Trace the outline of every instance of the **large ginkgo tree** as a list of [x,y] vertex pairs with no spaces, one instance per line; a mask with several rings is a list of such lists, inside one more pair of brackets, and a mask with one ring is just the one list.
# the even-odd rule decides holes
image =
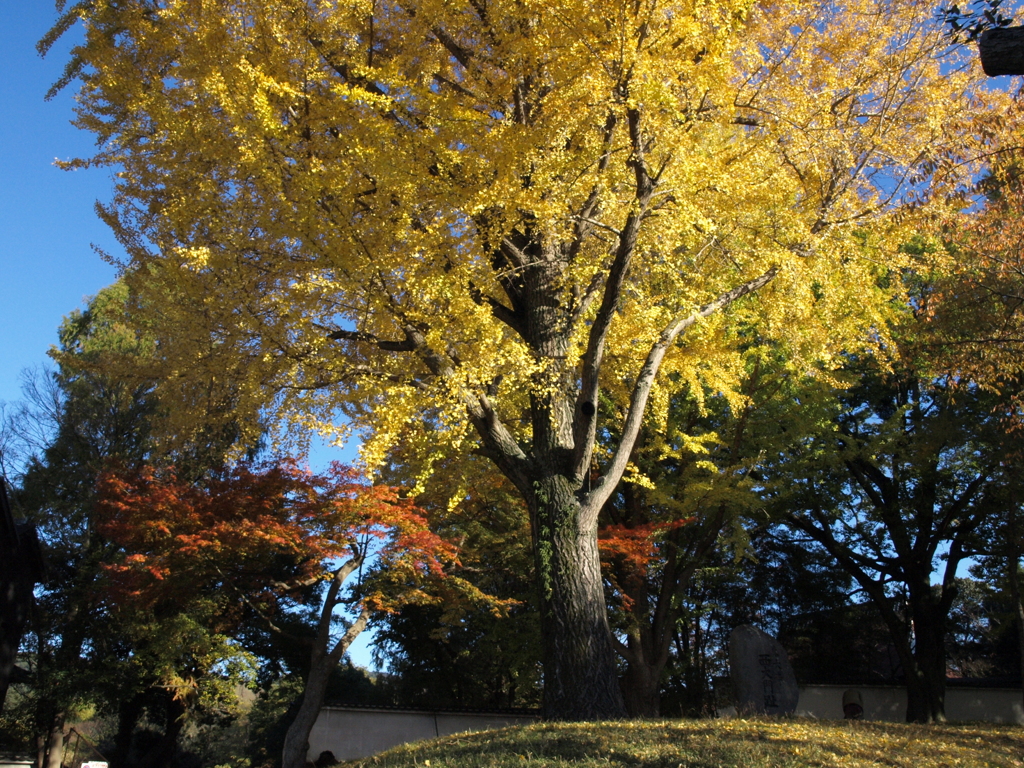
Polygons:
[[674,390],[696,383],[735,396],[742,347],[753,331],[784,346],[796,367],[824,367],[838,350],[883,337],[902,244],[977,173],[1002,95],[978,91],[970,54],[949,45],[931,3],[909,0],[817,2],[715,0],[83,0],[63,17],[42,47],[80,19],[86,29],[64,79],[79,82],[78,122],[100,142],[90,162],[117,170],[115,197],[101,208],[127,249],[126,278],[135,290],[136,315],[160,341],[157,370],[170,433],[188,438],[219,418],[259,430],[258,422],[360,433],[371,470],[399,440],[426,478],[433,458],[472,448],[490,458],[528,503],[542,613],[546,713],[557,718],[614,717],[623,713],[602,587],[596,534],[599,511],[624,475],[642,422],[658,427]]

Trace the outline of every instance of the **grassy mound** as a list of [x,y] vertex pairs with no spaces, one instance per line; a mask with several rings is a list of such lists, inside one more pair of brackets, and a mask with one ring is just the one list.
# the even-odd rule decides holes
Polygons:
[[933,768],[958,766],[964,768],[1024,768],[1024,727],[986,724],[922,726],[885,723],[765,719],[761,720],[704,720],[649,722],[615,722],[592,724],[539,724],[480,733],[452,736],[399,747],[373,757],[342,764],[351,768],[582,768],[793,768],[863,768],[879,766],[894,768]]

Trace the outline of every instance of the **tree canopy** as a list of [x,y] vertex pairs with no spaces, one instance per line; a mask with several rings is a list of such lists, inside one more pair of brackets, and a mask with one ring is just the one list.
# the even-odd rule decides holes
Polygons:
[[85,309],[68,315],[58,330],[60,345],[50,352],[60,360],[53,372],[38,372],[26,379],[26,401],[12,412],[5,425],[21,444],[22,468],[12,502],[37,526],[46,564],[32,623],[33,720],[41,738],[40,764],[50,766],[60,765],[64,719],[100,701],[102,709],[117,706],[135,683],[111,672],[107,662],[118,657],[127,647],[121,626],[96,609],[91,597],[103,559],[109,552],[109,543],[96,531],[93,510],[96,478],[107,462],[117,461],[128,467],[144,461],[152,448],[147,422],[155,407],[151,383],[124,380],[97,367],[96,363],[108,353],[123,359],[145,354],[150,347],[125,321],[126,285],[114,284],[91,299]]
[[[909,368],[885,374],[872,364],[852,366],[859,379],[857,385],[824,402],[833,422],[799,437],[764,470],[774,478],[776,503],[785,513],[791,526],[827,551],[871,599],[885,621],[906,676],[909,721],[928,722],[945,720],[944,703],[947,657],[945,646],[949,613],[958,592],[957,569],[971,551],[971,541],[980,526],[1002,514],[1018,491],[1014,466],[1006,461],[1007,435],[994,408],[994,398],[973,386],[958,386],[951,379],[931,376]],[[813,408],[814,392],[807,392],[805,409]]]
[[[426,520],[409,500],[399,498],[395,489],[358,483],[354,471],[335,462],[327,473],[315,475],[288,461],[264,466],[237,465],[197,485],[179,481],[171,469],[158,473],[150,466],[131,473],[106,472],[98,482],[97,525],[120,549],[120,557],[104,564],[106,587],[99,595],[111,612],[136,630],[137,650],[156,657],[161,686],[172,690],[182,712],[225,683],[224,678],[210,675],[213,666],[228,667],[233,659],[229,637],[238,635],[243,620],[273,622],[289,602],[303,601],[302,588],[319,584],[326,587],[317,599],[316,632],[311,644],[311,662],[299,708],[285,738],[282,764],[287,768],[304,766],[307,739],[321,708],[330,675],[373,614],[387,613],[406,603],[428,601],[419,587],[426,576],[441,576],[444,564],[455,559],[453,548],[427,528]],[[339,614],[339,608],[350,608],[348,617]],[[345,584],[356,573],[355,584]]]
[[[365,438],[364,459],[374,468],[401,439],[428,473],[434,459],[468,443],[483,451],[520,491],[530,511],[545,644],[545,707],[555,717],[604,717],[622,714],[599,571],[596,517],[627,469],[643,421],[663,419],[671,393],[690,382],[734,396],[749,328],[787,347],[796,366],[828,368],[838,350],[863,346],[868,330],[884,339],[894,282],[883,278],[910,257],[898,247],[925,218],[952,203],[977,171],[985,146],[984,124],[1004,95],[978,89],[978,72],[919,0],[825,2],[494,0],[319,3],[116,0],[74,5],[43,42],[43,49],[80,17],[87,35],[70,62],[66,82],[80,76],[78,123],[99,138],[98,154],[81,162],[117,167],[116,195],[102,210],[130,254],[125,269],[141,318],[158,336],[157,368],[170,430],[186,438],[221,418],[255,435],[262,420],[335,431],[339,415]],[[618,440],[597,445],[611,418]],[[615,406],[599,417],[600,396]]]

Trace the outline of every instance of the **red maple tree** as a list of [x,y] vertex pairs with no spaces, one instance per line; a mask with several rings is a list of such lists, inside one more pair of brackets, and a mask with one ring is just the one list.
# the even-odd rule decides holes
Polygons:
[[[305,743],[320,708],[330,673],[374,613],[395,611],[407,602],[429,600],[422,587],[426,581],[444,576],[444,565],[455,562],[455,549],[430,530],[424,514],[395,488],[365,484],[352,469],[336,462],[323,474],[314,474],[290,460],[261,464],[238,463],[197,483],[180,480],[173,468],[106,471],[98,480],[97,531],[120,548],[118,560],[103,565],[106,579],[102,593],[113,609],[161,613],[181,609],[213,594],[221,597],[210,631],[228,634],[242,621],[247,606],[272,623],[283,602],[297,599],[304,589],[321,580],[327,587],[322,600],[302,707],[286,738],[284,766],[301,765],[305,759]],[[345,606],[349,615],[343,633],[336,633],[338,607]],[[356,583],[346,583],[358,572]]]

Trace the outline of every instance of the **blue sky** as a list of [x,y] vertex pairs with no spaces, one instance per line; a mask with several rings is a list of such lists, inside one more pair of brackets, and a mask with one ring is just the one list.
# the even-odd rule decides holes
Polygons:
[[47,349],[57,341],[56,332],[63,317],[116,278],[115,269],[101,260],[91,246],[118,253],[117,243],[92,210],[95,201],[109,199],[112,187],[108,170],[64,172],[53,166],[54,160],[89,154],[94,145],[91,136],[71,126],[73,99],[69,91],[46,103],[43,96],[62,71],[69,46],[63,43],[43,60],[35,51],[35,44],[57,16],[50,0],[0,0],[0,104],[3,116],[0,129],[0,227],[0,400],[10,402],[20,398],[20,375],[24,369],[45,364]]

